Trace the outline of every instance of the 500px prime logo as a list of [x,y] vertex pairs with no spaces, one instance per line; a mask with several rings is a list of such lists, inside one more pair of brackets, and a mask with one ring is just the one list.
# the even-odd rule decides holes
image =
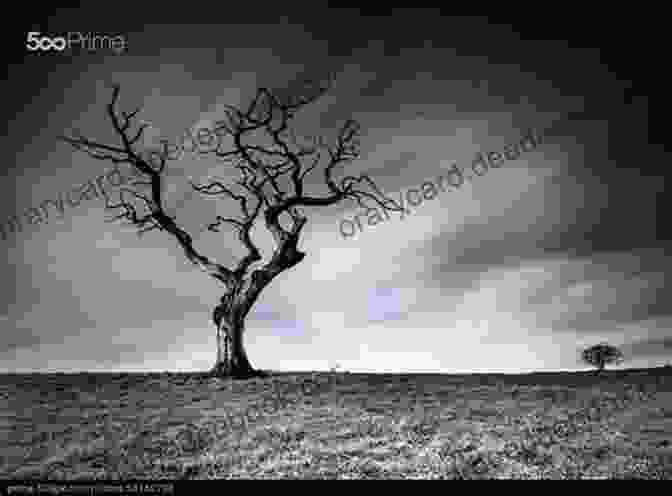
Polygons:
[[26,48],[30,51],[50,51],[52,50],[62,52],[67,49],[71,50],[75,47],[79,47],[90,51],[102,49],[107,49],[119,53],[126,50],[126,39],[120,35],[114,36],[91,33],[69,32],[64,36],[40,36],[41,32],[27,32]]

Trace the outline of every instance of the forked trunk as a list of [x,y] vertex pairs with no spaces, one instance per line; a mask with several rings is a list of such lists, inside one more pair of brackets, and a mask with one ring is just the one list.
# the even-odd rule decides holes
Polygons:
[[217,360],[212,371],[213,375],[238,378],[261,377],[268,377],[267,373],[255,370],[251,365],[245,351],[243,342],[244,326],[244,320],[261,292],[271,281],[278,274],[295,266],[304,259],[306,253],[300,252],[296,249],[298,238],[298,232],[284,237],[279,233],[281,248],[276,252],[266,268],[254,271],[249,278],[244,279],[240,277],[226,294],[220,298],[220,302],[215,308],[212,317],[217,329]]

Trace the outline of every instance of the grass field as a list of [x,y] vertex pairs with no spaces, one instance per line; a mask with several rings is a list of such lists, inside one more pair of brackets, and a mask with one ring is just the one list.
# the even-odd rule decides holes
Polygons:
[[621,478],[672,479],[672,368],[606,371],[599,378],[587,372],[514,375],[478,374],[471,375],[279,373],[268,378],[234,382],[193,374],[0,374],[0,479],[47,478],[51,479],[248,478],[571,478]]

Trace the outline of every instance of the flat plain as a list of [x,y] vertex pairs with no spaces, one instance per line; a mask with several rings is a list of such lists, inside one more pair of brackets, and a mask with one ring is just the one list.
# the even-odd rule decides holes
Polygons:
[[9,480],[40,478],[74,480],[251,478],[534,479],[668,479],[672,478],[672,366],[652,369],[608,370],[597,376],[590,372],[449,375],[439,374],[272,373],[268,378],[233,382],[195,373],[152,373],[0,374],[0,479]]

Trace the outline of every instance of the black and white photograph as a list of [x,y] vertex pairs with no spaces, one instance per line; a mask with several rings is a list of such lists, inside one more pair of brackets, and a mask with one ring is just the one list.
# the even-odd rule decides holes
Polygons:
[[672,479],[672,292],[668,285],[672,248],[663,198],[667,164],[665,126],[649,125],[652,110],[667,116],[667,103],[646,85],[653,78],[664,84],[665,46],[653,12],[616,17],[578,12],[553,15],[558,6],[536,6],[507,17],[453,15],[448,7],[368,9],[297,3],[282,5],[207,4],[174,6],[150,2],[47,9],[6,21],[2,105],[3,122],[0,200],[0,485],[17,493],[73,491],[71,482],[121,494],[174,493],[180,480],[267,479]]

